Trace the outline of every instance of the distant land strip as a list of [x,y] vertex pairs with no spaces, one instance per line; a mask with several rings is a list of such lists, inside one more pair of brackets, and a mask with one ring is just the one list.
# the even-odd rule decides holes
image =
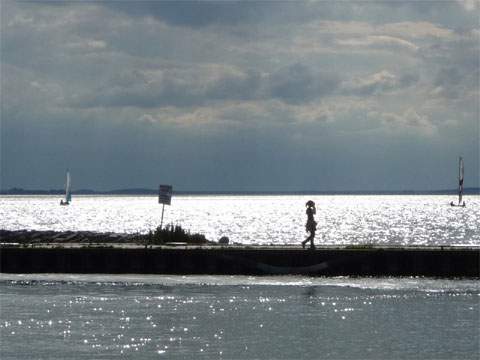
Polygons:
[[[457,189],[444,189],[442,190],[380,190],[376,191],[370,190],[343,190],[321,191],[317,190],[277,191],[174,191],[174,195],[453,195],[457,194]],[[73,190],[71,194],[78,195],[157,195],[159,191],[155,189],[137,188],[130,189],[120,189],[104,191],[85,189]],[[0,195],[63,195],[66,190],[60,189],[40,190],[36,189],[10,188],[12,189],[4,189],[0,190]],[[480,187],[464,188],[464,195],[480,195]]]

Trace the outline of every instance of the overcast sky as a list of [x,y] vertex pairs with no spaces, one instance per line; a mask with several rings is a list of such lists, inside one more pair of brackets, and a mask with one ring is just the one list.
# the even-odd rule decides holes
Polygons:
[[270,2],[17,2],[1,0],[1,188],[19,187],[40,189],[63,188],[66,168],[71,169],[73,189],[91,188],[101,190],[135,187],[156,188],[159,183],[172,184],[176,190],[390,190],[455,188],[458,156],[465,156],[465,187],[479,186],[479,49],[480,35],[478,1]]

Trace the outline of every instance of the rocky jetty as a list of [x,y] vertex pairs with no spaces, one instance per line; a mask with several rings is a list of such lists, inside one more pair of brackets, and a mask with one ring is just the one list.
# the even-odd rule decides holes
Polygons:
[[0,243],[10,244],[14,243],[23,244],[39,244],[62,243],[141,243],[145,241],[145,235],[137,234],[126,234],[109,232],[103,233],[87,231],[49,231],[27,230],[0,230]]

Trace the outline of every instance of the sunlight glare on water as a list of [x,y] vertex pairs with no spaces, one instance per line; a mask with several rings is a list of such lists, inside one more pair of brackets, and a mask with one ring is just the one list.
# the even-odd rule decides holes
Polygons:
[[[317,203],[317,242],[328,244],[359,244],[480,245],[480,195],[466,197],[467,207],[461,208],[449,207],[452,196],[440,195],[393,195],[279,196],[238,196],[174,196],[171,206],[166,206],[164,223],[178,224],[192,232],[203,233],[209,240],[217,240],[222,236],[228,236],[231,241],[246,244],[296,244],[305,237],[305,203],[309,198]],[[59,198],[51,196],[0,196],[0,228],[10,230],[30,229],[37,230],[114,232],[127,233],[145,233],[159,225],[162,207],[155,196],[76,196],[70,206],[58,206]]]
[[120,357],[143,359],[161,357],[171,359],[225,358],[246,359],[256,358],[267,359],[317,358],[330,359],[428,359],[475,358],[479,351],[480,331],[478,326],[480,289],[477,281],[404,278],[355,278],[257,277],[126,275],[24,275],[0,274],[1,305],[0,324],[0,358],[5,359],[33,358],[38,359],[65,359],[65,353],[76,359],[106,358],[113,359]]

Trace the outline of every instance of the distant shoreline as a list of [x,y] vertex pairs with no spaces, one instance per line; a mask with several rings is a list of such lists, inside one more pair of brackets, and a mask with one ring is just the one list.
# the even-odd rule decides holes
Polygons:
[[[457,194],[457,189],[443,190],[403,190],[381,191],[351,191],[347,190],[329,191],[316,191],[312,190],[292,191],[174,191],[174,195],[453,195]],[[72,194],[79,195],[158,195],[158,190],[150,189],[121,189],[105,191],[99,191],[87,189],[72,190]],[[6,190],[0,190],[0,195],[64,195],[64,190],[57,189],[45,190],[31,189],[14,188]],[[466,188],[463,195],[480,195],[480,188]]]

